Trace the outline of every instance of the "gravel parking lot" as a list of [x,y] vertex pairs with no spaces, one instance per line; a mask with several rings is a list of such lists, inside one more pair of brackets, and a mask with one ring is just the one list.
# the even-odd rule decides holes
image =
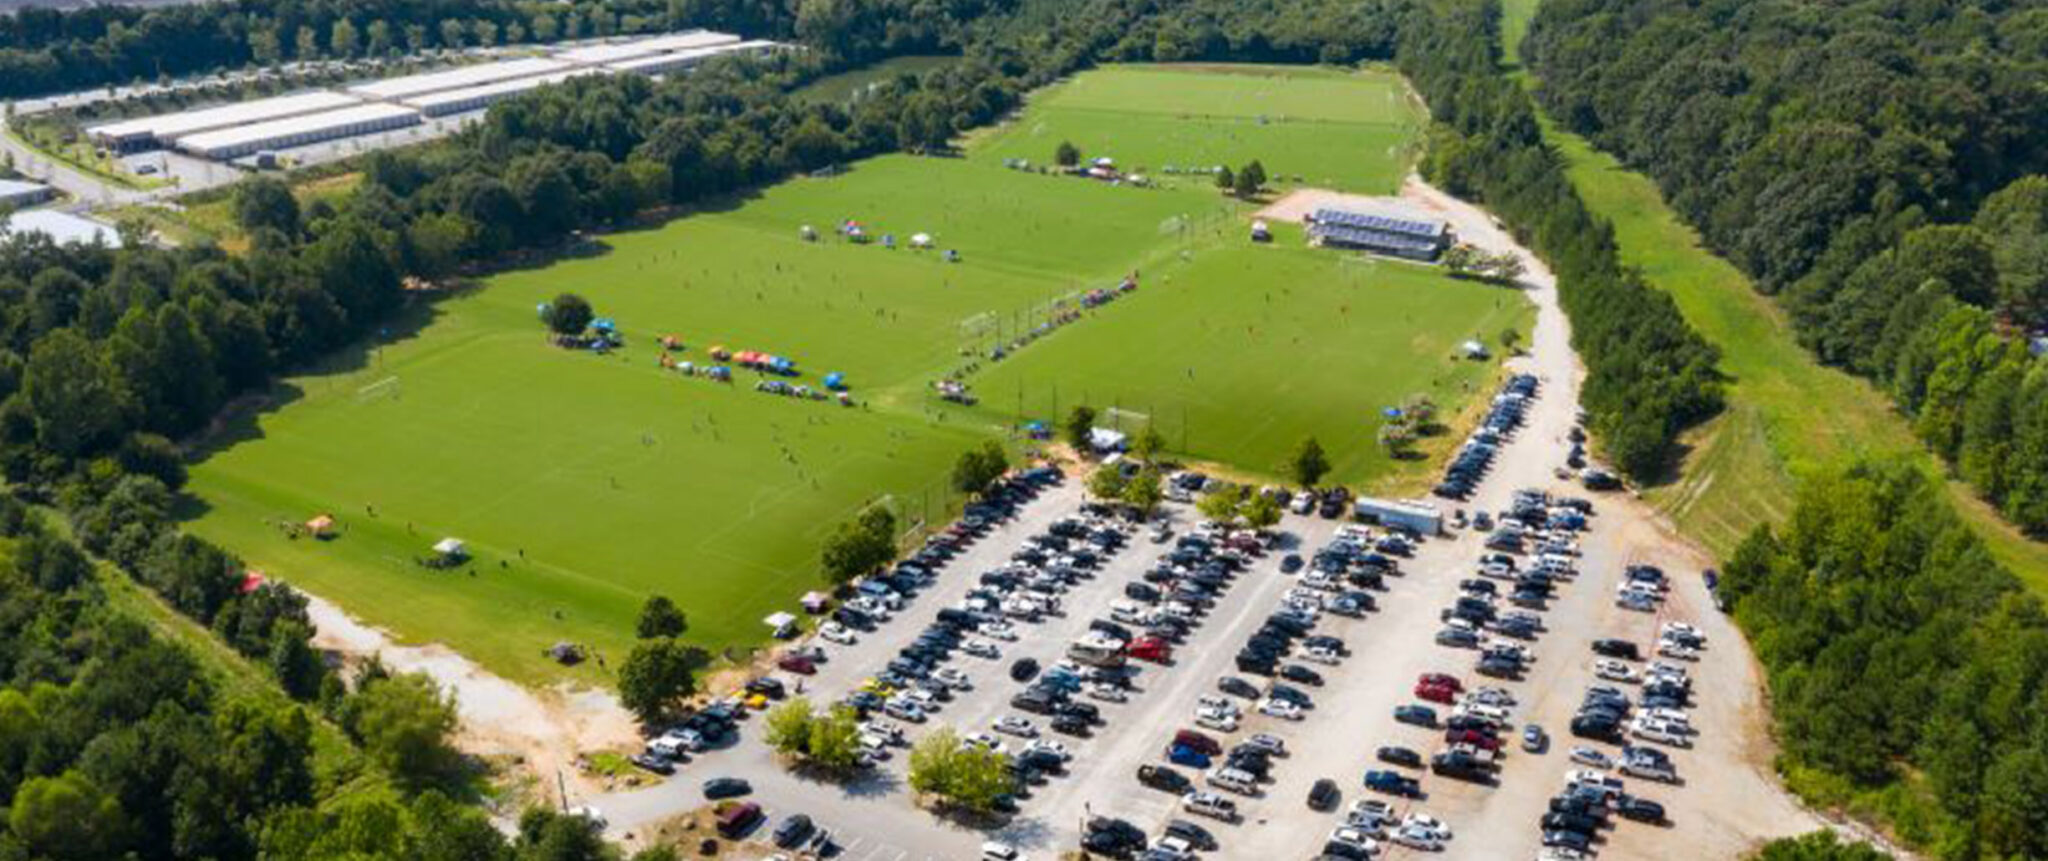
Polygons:
[[[697,784],[712,776],[745,776],[772,817],[802,811],[834,831],[841,856],[861,861],[975,857],[984,838],[1009,842],[1034,859],[1073,850],[1089,816],[1120,816],[1155,836],[1170,817],[1198,821],[1219,839],[1222,858],[1313,858],[1354,800],[1375,796],[1442,820],[1454,834],[1441,851],[1450,858],[1537,858],[1548,799],[1561,789],[1575,739],[1567,728],[1593,676],[1591,641],[1618,636],[1653,652],[1662,621],[1695,624],[1708,640],[1700,661],[1691,664],[1693,747],[1668,751],[1681,781],[1676,786],[1626,779],[1626,790],[1664,804],[1671,820],[1660,827],[1616,819],[1593,846],[1602,858],[1734,857],[1762,841],[1820,826],[1774,782],[1759,672],[1734,626],[1713,608],[1699,572],[1711,562],[1665,530],[1651,509],[1625,494],[1603,494],[1583,534],[1577,577],[1558,585],[1524,677],[1503,683],[1474,674],[1475,651],[1436,645],[1439,610],[1453,603],[1483,551],[1483,531],[1458,532],[1424,541],[1377,594],[1378,610],[1356,619],[1324,613],[1315,631],[1345,640],[1349,654],[1335,666],[1315,665],[1327,683],[1308,687],[1315,704],[1300,721],[1262,716],[1245,700],[1242,724],[1231,734],[1203,730],[1228,745],[1257,732],[1280,736],[1289,747],[1255,797],[1233,796],[1244,818],[1231,825],[1182,813],[1175,795],[1141,786],[1134,775],[1141,764],[1159,764],[1175,730],[1192,726],[1197,699],[1216,693],[1219,675],[1238,675],[1233,656],[1301,577],[1280,573],[1286,553],[1310,554],[1336,535],[1338,521],[1288,515],[1281,546],[1252,561],[1164,666],[1143,663],[1127,703],[1096,702],[1106,720],[1087,739],[1051,734],[1075,754],[1065,773],[1036,788],[1010,823],[988,834],[941,820],[910,805],[901,748],[870,778],[845,787],[803,780],[782,771],[748,727],[740,743],[699,757],[661,786],[594,799],[619,834],[704,803]],[[1496,781],[1485,786],[1400,768],[1421,781],[1419,799],[1383,796],[1361,785],[1380,744],[1402,744],[1428,757],[1443,747],[1442,732],[1397,723],[1391,713],[1425,672],[1448,672],[1470,687],[1498,683],[1516,696]],[[1530,295],[1540,308],[1530,352],[1509,364],[1543,380],[1537,401],[1463,509],[1500,511],[1522,487],[1585,495],[1553,475],[1569,447],[1579,375],[1548,273],[1531,259]],[[1022,687],[1006,671],[1021,656],[1049,667],[1166,550],[1140,534],[1063,598],[1064,614],[1022,625],[997,660],[957,654],[948,664],[968,672],[974,683],[911,736],[943,722],[964,734],[987,731]],[[802,685],[819,702],[834,700],[880,669],[944,607],[953,605],[1030,537],[1080,508],[1080,481],[1071,479],[1041,495],[960,555],[897,618],[850,646],[828,646],[829,661]],[[1615,590],[1631,562],[1662,566],[1674,585],[1656,613],[1616,607]],[[1482,214],[1421,188],[1410,195],[1454,220],[1463,238],[1511,248]],[[1316,812],[1305,801],[1320,778],[1333,779],[1343,796],[1334,812]],[[1518,728],[1533,721],[1551,738],[1541,753],[1522,752]],[[1167,514],[1183,533],[1194,515],[1188,506],[1170,505]],[[1394,846],[1383,857],[1416,853]],[[1046,717],[1026,715],[1043,731]]]

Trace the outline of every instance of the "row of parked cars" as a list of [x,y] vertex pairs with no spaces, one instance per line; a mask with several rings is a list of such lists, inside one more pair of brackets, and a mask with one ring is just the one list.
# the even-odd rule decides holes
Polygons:
[[[1178,643],[1208,616],[1240,574],[1268,550],[1269,537],[1252,530],[1232,530],[1205,523],[1177,537],[1164,527],[1154,533],[1154,542],[1164,545],[1156,562],[1139,579],[1125,585],[1125,600],[1112,607],[1112,621],[1091,623],[1090,638],[1114,644],[1119,624],[1165,625],[1175,630],[1160,633]],[[1142,764],[1136,774],[1140,786],[1180,796],[1185,811],[1226,821],[1236,821],[1236,805],[1217,791],[1253,792],[1252,783],[1271,766],[1268,757],[1285,753],[1277,737],[1261,736],[1260,759],[1253,763],[1249,747],[1227,753],[1215,737],[1196,729],[1181,729],[1167,746],[1166,764]],[[1083,834],[1082,848],[1092,853],[1144,861],[1189,861],[1195,852],[1217,847],[1213,834],[1191,820],[1171,819],[1157,838],[1148,842],[1142,829],[1122,819],[1097,818]],[[1204,696],[1196,706],[1196,724],[1217,732],[1234,732],[1243,713],[1234,702],[1218,696]],[[1156,660],[1141,652],[1145,637],[1127,640],[1124,654],[1133,659]],[[1203,790],[1175,765],[1210,770]],[[1085,640],[1070,647],[1070,655],[1083,659],[1093,654],[1094,645]],[[1231,765],[1210,766],[1227,755]],[[1238,693],[1258,691],[1247,683]]]
[[1517,374],[1506,380],[1491,402],[1485,418],[1449,463],[1443,480],[1432,491],[1438,497],[1457,500],[1467,499],[1490,468],[1502,445],[1523,422],[1528,408],[1537,395],[1538,379],[1532,374]]

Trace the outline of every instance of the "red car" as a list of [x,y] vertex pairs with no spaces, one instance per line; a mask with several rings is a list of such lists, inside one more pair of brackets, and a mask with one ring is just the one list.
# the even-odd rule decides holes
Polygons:
[[1469,744],[1482,750],[1495,751],[1500,750],[1500,742],[1498,738],[1473,730],[1446,730],[1446,743],[1455,744]]
[[1158,637],[1146,636],[1134,640],[1127,648],[1128,656],[1135,659],[1157,662],[1163,662],[1170,659],[1171,653],[1171,646]]
[[814,662],[807,658],[796,655],[788,655],[778,659],[777,666],[782,670],[802,675],[808,675],[815,674],[817,670]]
[[1448,686],[1424,683],[1418,683],[1414,690],[1414,695],[1420,699],[1448,705],[1455,704],[1455,691]]
[[1207,756],[1216,756],[1222,754],[1222,746],[1217,740],[1194,730],[1182,729],[1175,734],[1172,744],[1186,747],[1197,751]]
[[1418,680],[1418,686],[1426,685],[1446,687],[1454,693],[1463,693],[1462,683],[1455,677],[1442,673],[1423,673]]

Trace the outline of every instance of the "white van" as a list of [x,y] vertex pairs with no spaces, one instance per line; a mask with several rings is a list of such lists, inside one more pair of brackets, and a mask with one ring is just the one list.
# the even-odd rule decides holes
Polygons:
[[1207,777],[1207,783],[1218,788],[1244,795],[1255,795],[1257,791],[1255,777],[1249,773],[1236,768],[1222,767],[1211,771]]

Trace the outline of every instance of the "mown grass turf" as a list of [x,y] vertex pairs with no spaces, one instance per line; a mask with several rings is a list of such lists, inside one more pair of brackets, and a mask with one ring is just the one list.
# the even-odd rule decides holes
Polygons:
[[1303,185],[1379,194],[1395,192],[1411,164],[1421,115],[1398,76],[1295,67],[1113,66],[1085,74],[1034,96],[1028,116],[991,134],[976,151],[979,156],[995,159],[1023,158],[1037,165],[1051,164],[1061,141],[1073,143],[1087,158],[1110,157],[1122,168],[1161,182],[1202,186],[1211,178],[1166,173],[1166,169],[1227,165],[1233,170],[1259,159],[1277,189]]
[[916,76],[958,62],[959,57],[939,55],[913,55],[896,57],[858,69],[818,79],[793,92],[796,98],[806,101],[824,103],[846,101],[872,84],[890,80],[902,75]]
[[[1037,108],[958,158],[879,157],[832,178],[798,180],[658,227],[603,237],[601,254],[495,277],[480,288],[421,310],[393,341],[281,385],[280,406],[248,420],[221,450],[194,468],[195,530],[409,641],[441,641],[495,671],[526,681],[606,679],[607,668],[557,669],[540,652],[558,639],[594,645],[612,668],[631,645],[632,616],[648,593],[670,594],[691,616],[690,640],[716,650],[753,646],[767,631],[759,620],[821,583],[816,557],[822,536],[865,503],[884,498],[906,519],[941,517],[953,503],[944,481],[956,454],[1050,408],[1013,395],[1056,379],[1109,408],[1120,398],[1187,421],[1190,454],[1267,474],[1305,433],[1323,434],[1345,478],[1387,477],[1397,466],[1371,447],[1375,411],[1412,392],[1437,391],[1446,410],[1487,367],[1449,362],[1449,345],[1478,332],[1491,336],[1522,312],[1513,294],[1449,280],[1422,268],[1304,249],[1291,231],[1271,247],[1251,247],[1243,234],[1251,207],[1201,186],[1143,189],[1007,169],[992,149],[1005,132],[1037,123]],[[654,340],[672,333],[689,347],[678,358],[701,363],[710,344],[793,356],[812,385],[827,370],[849,375],[860,409],[757,394],[748,373],[730,387],[660,369]],[[940,405],[929,383],[1045,316],[1050,303],[1140,270],[1141,290],[972,377],[985,401],[973,410]],[[1329,117],[1371,118],[1393,85],[1381,75],[1294,74],[1285,85],[1257,75],[1177,72],[1151,81],[1161,93],[1211,76],[1285,95],[1297,81],[1314,85],[1313,103],[1354,99],[1369,106],[1322,106]],[[627,333],[629,346],[606,358],[547,346],[534,307],[562,291],[580,292]],[[1351,171],[1386,178],[1406,170],[1404,149],[1380,147],[1374,124],[1333,124]],[[934,251],[844,243],[831,226],[857,218],[874,234],[934,234]],[[413,561],[444,535],[468,540],[477,561],[454,571],[431,571]],[[335,541],[291,540],[278,525],[333,511],[344,530]],[[825,236],[813,244],[798,235],[807,223]]]
[[1103,421],[1133,432],[1150,424],[1180,453],[1266,476],[1284,476],[1283,460],[1305,436],[1315,435],[1331,454],[1333,481],[1369,485],[1400,467],[1376,443],[1382,409],[1421,393],[1451,411],[1484,386],[1494,367],[1457,358],[1457,344],[1475,336],[1491,344],[1507,325],[1525,330],[1531,307],[1513,291],[1444,277],[1431,267],[1345,256],[1303,246],[1292,229],[1268,247],[1232,241],[1146,279],[1139,291],[1100,312],[1103,319],[1054,334],[1018,360],[996,365],[978,378],[981,394],[994,409],[1047,419],[1082,401],[1107,412]]
[[[1730,375],[1727,410],[1682,441],[1691,448],[1677,480],[1648,494],[1685,531],[1724,556],[1757,525],[1778,521],[1790,511],[1794,487],[1802,473],[1857,457],[1911,460],[1932,475],[1946,476],[1947,470],[1917,440],[1888,398],[1864,380],[1818,363],[1798,342],[1784,313],[1731,264],[1702,246],[1696,233],[1665,204],[1654,182],[1544,118],[1544,136],[1564,156],[1571,179],[1592,210],[1613,222],[1623,263],[1642,269],[1650,282],[1673,296],[1689,323],[1722,351],[1721,369]],[[1963,484],[1950,481],[1951,496],[1996,557],[2037,588],[2048,589],[2048,546],[2024,538]],[[1509,4],[1510,37],[1524,32],[1537,0],[1517,0]]]

